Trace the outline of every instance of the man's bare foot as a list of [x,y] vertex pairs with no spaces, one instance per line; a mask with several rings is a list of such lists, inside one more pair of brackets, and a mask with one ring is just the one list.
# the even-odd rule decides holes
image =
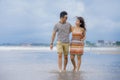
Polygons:
[[59,72],[62,72],[61,68],[60,70],[59,68]]
[[79,72],[81,70],[78,69],[75,71]]

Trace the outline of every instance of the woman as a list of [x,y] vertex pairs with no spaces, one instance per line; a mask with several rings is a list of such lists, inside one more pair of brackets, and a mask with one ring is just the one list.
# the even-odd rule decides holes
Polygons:
[[[73,67],[73,71],[77,71],[75,70],[79,71],[81,63],[81,57],[83,54],[84,42],[86,34],[86,31],[84,19],[81,17],[77,17],[76,22],[75,21],[76,26],[71,28],[72,34],[72,39],[70,45],[70,52],[71,56],[70,54],[71,60],[71,61],[73,65],[74,69]],[[76,55],[77,57],[78,62],[77,60],[77,65],[76,67],[76,62],[74,58],[75,58]]]

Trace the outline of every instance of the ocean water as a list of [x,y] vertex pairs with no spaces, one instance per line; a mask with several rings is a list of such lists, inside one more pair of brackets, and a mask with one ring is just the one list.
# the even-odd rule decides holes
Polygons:
[[[0,80],[120,80],[120,54],[113,54],[115,53],[110,54],[106,53],[98,54],[90,52],[86,52],[82,57],[82,62],[81,67],[79,72],[72,72],[72,69],[73,67],[71,63],[70,58],[69,59],[67,67],[67,72],[58,73],[57,60],[57,55],[56,51],[48,51],[30,50],[0,50]],[[70,57],[70,56],[71,55],[67,56]]]

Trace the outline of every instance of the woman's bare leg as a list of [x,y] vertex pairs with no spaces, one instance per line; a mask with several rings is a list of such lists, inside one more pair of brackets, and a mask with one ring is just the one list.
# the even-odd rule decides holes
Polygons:
[[77,71],[79,71],[81,64],[81,55],[77,55],[78,62],[77,65]]
[[74,55],[70,55],[71,59],[71,61],[73,65],[74,69],[73,67],[73,71],[76,71],[76,63],[74,59],[76,57]]

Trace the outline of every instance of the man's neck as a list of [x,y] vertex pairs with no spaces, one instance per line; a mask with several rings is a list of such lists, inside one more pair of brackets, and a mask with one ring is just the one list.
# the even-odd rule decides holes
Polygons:
[[63,23],[67,23],[65,22],[61,20],[60,19],[60,23],[65,24]]

